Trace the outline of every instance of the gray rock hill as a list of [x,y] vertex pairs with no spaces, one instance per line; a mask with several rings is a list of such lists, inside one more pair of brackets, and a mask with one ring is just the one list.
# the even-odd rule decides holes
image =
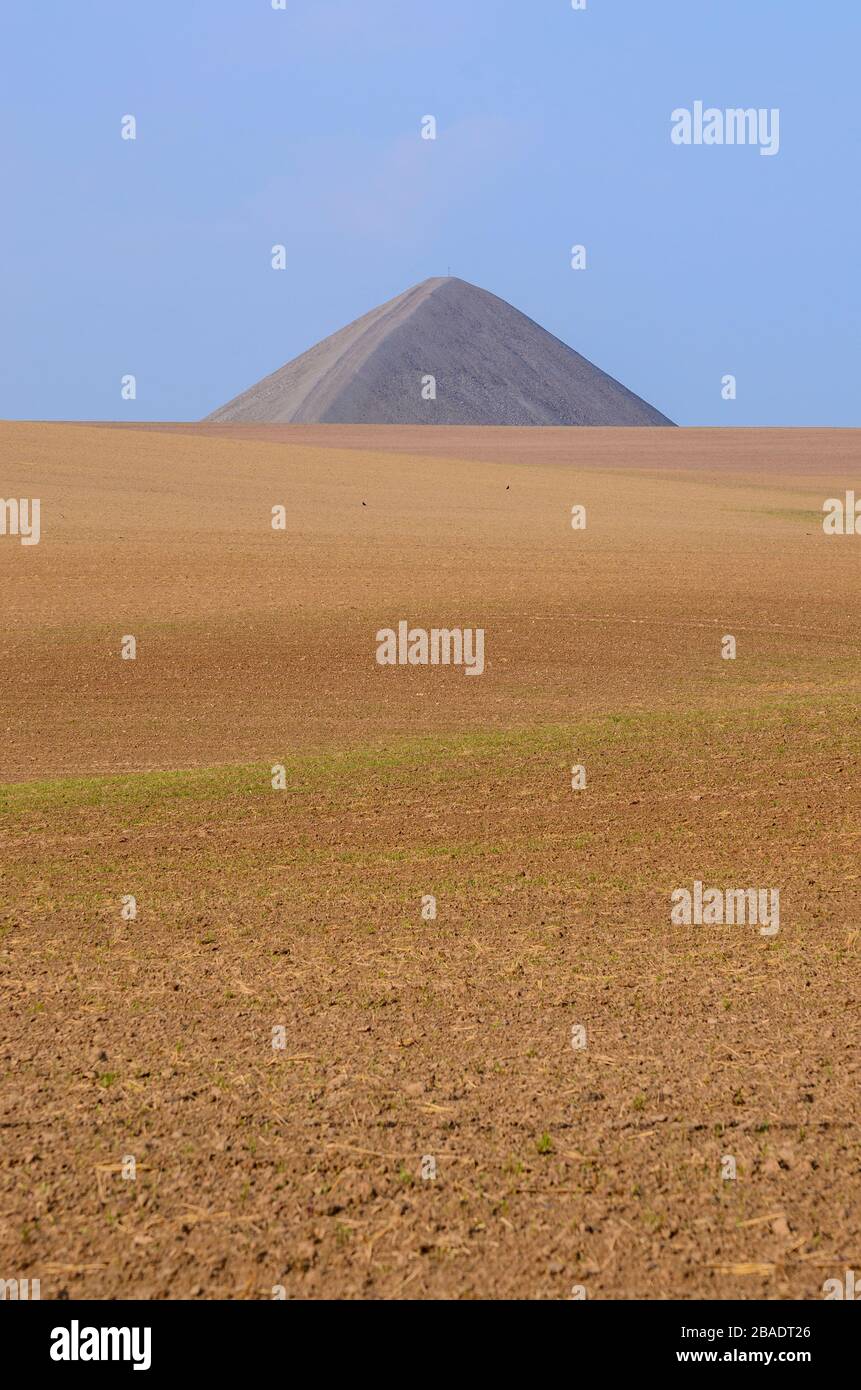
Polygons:
[[[278,369],[206,417],[208,422],[502,425],[669,426],[672,421],[502,299],[457,277],[430,278],[368,313]],[[423,377],[435,377],[437,399],[423,399]]]

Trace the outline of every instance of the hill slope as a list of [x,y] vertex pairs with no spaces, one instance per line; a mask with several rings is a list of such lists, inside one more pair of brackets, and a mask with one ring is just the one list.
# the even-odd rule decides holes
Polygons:
[[[670,420],[502,299],[458,278],[433,278],[418,285],[349,324],[207,416],[212,423],[352,423],[503,425],[672,425]],[[436,399],[423,399],[423,378],[435,377]]]

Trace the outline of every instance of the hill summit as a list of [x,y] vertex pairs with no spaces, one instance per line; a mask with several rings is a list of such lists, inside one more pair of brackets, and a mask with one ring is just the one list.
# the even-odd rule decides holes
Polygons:
[[631,426],[670,426],[669,419],[501,298],[456,277],[429,278],[354,321],[263,379],[206,417],[208,423],[284,423]]

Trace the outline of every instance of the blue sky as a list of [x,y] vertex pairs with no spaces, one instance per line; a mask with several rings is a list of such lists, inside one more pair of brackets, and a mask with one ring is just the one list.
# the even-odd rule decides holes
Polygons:
[[[0,22],[0,172],[4,194],[0,241],[3,272],[0,417],[193,420],[357,316],[430,275],[455,273],[507,299],[683,425],[860,425],[859,299],[861,5],[853,0],[593,0],[579,13],[568,0],[288,0],[285,12],[265,0],[18,0],[3,7]],[[715,107],[780,108],[780,153],[768,159],[751,147],[677,147],[670,141],[670,112],[699,100]],[[137,378],[137,400],[122,401],[119,381],[126,372]],[[287,246],[287,270],[273,271],[269,257],[276,242]],[[569,268],[573,243],[587,246],[587,271]],[[420,139],[420,120],[435,115],[438,140]],[[121,117],[137,119],[136,141],[120,140]],[[721,399],[721,378],[736,375],[737,400]]]

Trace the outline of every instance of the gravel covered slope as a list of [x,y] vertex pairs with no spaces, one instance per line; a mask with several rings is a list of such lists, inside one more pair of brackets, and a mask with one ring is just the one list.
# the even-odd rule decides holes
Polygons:
[[[435,278],[414,287],[321,342],[206,417],[218,423],[377,423],[410,424],[667,426],[673,422],[503,300],[458,278]],[[422,382],[430,375],[436,379],[436,399],[423,399]]]

